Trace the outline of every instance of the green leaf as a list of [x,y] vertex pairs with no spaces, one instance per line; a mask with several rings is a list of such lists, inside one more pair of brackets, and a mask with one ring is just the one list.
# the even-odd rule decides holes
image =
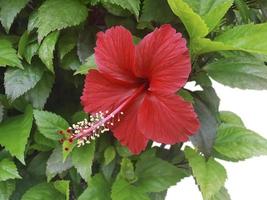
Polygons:
[[64,195],[62,195],[59,191],[55,189],[52,183],[41,183],[37,185],[36,185],[31,188],[22,196],[21,200],[49,200],[54,199],[61,200],[65,200]]
[[228,111],[220,111],[220,116],[221,122],[228,124],[230,124],[240,126],[244,126],[244,124],[242,120],[239,116],[232,112]]
[[249,130],[244,127],[234,125],[230,125],[224,124],[219,127],[217,135],[216,141],[213,147],[215,151],[219,153],[219,155],[215,154],[217,157],[228,160],[233,161],[237,161],[244,160],[250,158],[254,156],[267,155],[267,140],[253,131]]
[[178,168],[169,163],[168,162],[155,157],[141,157],[141,158],[136,164],[136,170],[135,172],[138,178],[137,182],[136,183],[141,190],[145,192],[159,192],[163,191],[167,189],[171,186],[174,185],[182,179],[187,176],[187,174],[184,169]]
[[41,41],[43,37],[45,37],[49,33],[56,30],[60,30],[65,28],[67,27],[79,25],[82,22],[86,20],[88,13],[86,6],[79,1],[74,0],[46,0],[41,6],[38,11],[37,18],[38,36],[38,40]]
[[213,30],[219,23],[233,3],[233,0],[185,0],[185,1],[194,11],[195,12],[199,14],[209,28],[209,32]]
[[166,0],[144,0],[142,9],[142,13],[140,19],[142,21],[153,21],[161,23],[166,23],[170,22],[175,19],[175,15],[172,12]]
[[25,7],[29,0],[11,0],[5,1],[1,1],[0,8],[0,17],[1,23],[5,29],[7,33],[8,33],[13,22],[16,16],[21,10],[21,9]]
[[37,28],[38,14],[37,10],[34,10],[30,15],[28,21],[27,31],[30,32],[31,32],[35,29],[33,28]]
[[168,0],[168,2],[174,14],[178,16],[181,20],[185,26],[191,38],[202,37],[206,36],[209,32],[209,31],[208,27],[203,19],[196,13],[193,10],[184,0]]
[[65,162],[63,162],[62,150],[60,146],[55,149],[54,150],[50,156],[47,162],[47,166],[46,170],[47,180],[49,181],[58,174],[59,174],[69,169],[73,166],[72,164],[71,157],[67,158]]
[[197,148],[208,157],[211,153],[213,144],[214,144],[216,136],[216,133],[218,125],[217,114],[218,116],[219,99],[216,94],[213,88],[209,87],[204,87],[204,90],[200,92],[195,92],[194,95],[195,96],[194,103],[195,101],[194,107],[199,119],[200,123],[200,128],[196,134],[190,137],[190,140],[196,148]]
[[167,191],[168,190],[157,193],[150,193],[149,196],[151,200],[165,200],[166,199]]
[[22,34],[22,36],[20,38],[18,46],[18,53],[20,56],[24,56],[26,47],[28,43],[29,38],[29,34],[27,30]]
[[94,157],[95,149],[95,142],[91,142],[90,144],[87,144],[78,148],[74,148],[73,152],[72,153],[72,159],[74,167],[76,168],[78,172],[85,181],[88,181],[90,177],[92,172],[91,169]]
[[74,49],[66,55],[62,60],[61,62],[61,66],[63,69],[70,70],[76,70],[80,67],[81,63],[77,54],[77,53],[75,49]]
[[60,35],[60,37],[58,42],[58,46],[59,56],[61,60],[62,60],[65,55],[67,54],[72,50],[73,50],[76,45],[77,41],[77,32],[74,30],[68,30],[64,32]]
[[114,4],[119,6],[123,8],[128,10],[136,16],[137,19],[139,15],[140,6],[140,2],[141,4],[140,0],[101,0],[101,2],[104,2]]
[[132,185],[125,180],[121,178],[117,178],[112,187],[112,191],[111,196],[112,200],[130,200],[128,199],[135,200],[150,200],[150,199],[147,194],[143,193],[143,191],[138,187],[134,187],[136,186]]
[[125,9],[120,6],[115,4],[109,3],[102,1],[102,5],[107,11],[113,15],[118,16],[125,17],[129,17],[131,14],[131,12]]
[[0,101],[0,124],[2,122],[4,115],[4,107]]
[[79,31],[77,46],[77,53],[79,57],[81,63],[85,63],[88,58],[89,57],[94,53],[94,49],[96,40],[96,37],[98,30],[94,27],[87,25],[86,27],[85,25],[81,31]]
[[127,147],[123,146],[118,142],[116,142],[115,146],[118,154],[122,157],[128,157],[132,156],[132,154]]
[[231,87],[237,87],[243,89],[249,89],[260,90],[267,89],[267,66],[261,61],[254,59],[250,59],[242,57],[238,58],[225,58],[209,64],[205,68],[205,69],[211,77],[222,84],[227,85]]
[[214,196],[209,199],[211,200],[231,200],[230,196],[226,188],[224,187],[222,187],[219,192],[217,192]]
[[132,183],[136,182],[137,178],[134,171],[134,167],[133,164],[130,159],[126,158],[123,158],[121,162],[120,176],[122,177],[129,182]]
[[116,152],[114,147],[112,146],[108,146],[110,147],[107,147],[104,153],[104,164],[107,165],[114,160],[116,156]]
[[264,23],[260,24],[253,24],[237,26],[226,31],[217,37],[216,36],[215,41],[224,43],[226,45],[233,47],[234,49],[241,50],[253,53],[266,54],[267,54],[267,41],[260,39],[265,37],[267,33],[267,23]]
[[24,56],[26,61],[30,64],[31,64],[31,61],[34,55],[35,56],[37,53],[39,48],[39,44],[36,42],[33,43],[28,45],[27,46],[25,50]]
[[29,105],[26,109],[24,114],[22,115],[11,118],[5,121],[0,124],[0,144],[6,148],[10,153],[11,155],[17,157],[23,164],[24,162],[24,153],[29,135],[32,127],[33,116],[32,115],[32,109]]
[[12,47],[12,43],[10,41],[3,39],[0,38],[0,66],[4,66],[2,67],[9,66],[23,68],[23,67],[20,60],[19,59],[16,53],[16,50]]
[[34,116],[37,127],[41,134],[42,134],[46,137],[53,140],[58,140],[62,137],[58,134],[58,131],[62,130],[66,130],[69,126],[68,122],[60,116],[50,112],[44,111],[34,110]]
[[25,95],[25,99],[29,101],[33,106],[35,108],[39,109],[43,109],[46,102],[49,96],[52,89],[53,83],[54,85],[55,78],[52,74],[45,72],[42,77],[40,81],[35,85],[35,87],[28,91]]
[[0,198],[1,200],[5,200],[9,199],[13,192],[14,192],[16,185],[15,181],[13,180],[7,180],[9,181],[1,182],[0,183]]
[[190,167],[192,168],[193,174],[199,186],[204,199],[209,199],[217,193],[223,186],[225,182],[227,177],[226,172],[223,166],[212,158],[210,158],[207,160],[202,156],[194,150],[188,147],[186,147],[185,151],[185,155],[189,162]]
[[55,181],[54,183],[54,187],[60,192],[66,196],[66,200],[69,200],[70,193],[70,189],[69,187],[70,181],[65,180],[61,180],[59,181]]
[[267,23],[263,23],[261,24],[252,24],[236,26],[233,28],[229,29],[221,34],[212,41],[206,38],[198,38],[192,41],[190,46],[194,49],[192,50],[194,54],[201,54],[210,52],[214,51],[225,50],[239,50],[254,53],[262,54],[267,55],[267,43],[265,40],[261,40],[261,38],[264,38],[267,32]]
[[205,0],[167,0],[170,6],[173,11],[181,20],[185,26],[191,38],[204,37],[216,27],[219,23],[233,3],[233,0],[213,0],[209,1]]
[[177,94],[182,97],[185,101],[192,103],[194,103],[194,99],[192,95],[191,96],[190,92],[184,89],[180,89],[178,93]]
[[19,174],[18,173],[17,168],[14,162],[8,159],[4,159],[0,161],[0,181],[5,181],[9,179],[14,179],[21,178]]
[[9,68],[5,73],[4,82],[5,90],[7,97],[11,99],[13,101],[17,98],[21,96],[28,91],[34,87],[41,79],[44,71],[38,62],[36,62],[31,65],[25,64],[23,69]]
[[[46,169],[47,161],[49,157],[49,153],[47,152],[40,152],[42,153],[38,153],[27,165],[27,171],[32,177],[36,177],[42,180],[45,180],[46,174]],[[25,177],[24,178],[25,180]]]
[[47,67],[50,71],[54,73],[53,59],[54,55],[55,46],[59,35],[59,32],[56,31],[48,35],[43,41],[39,49],[39,56],[42,61]]
[[85,63],[80,66],[75,72],[74,75],[80,74],[85,75],[83,74],[87,74],[90,69],[96,69],[95,57],[93,53],[92,55],[87,58]]
[[211,41],[210,39],[206,38],[195,38],[191,40],[190,45],[190,50],[192,55],[197,55],[205,53],[214,51],[231,50],[236,50],[234,47],[230,46],[218,41]]
[[[30,146],[35,149],[38,148],[36,149],[44,151],[48,151],[56,147],[58,143],[58,141],[53,140],[49,139],[41,134],[39,131],[36,131],[34,135],[34,140],[37,146],[32,146],[34,145]],[[41,148],[41,149],[37,149],[39,148]]]
[[79,200],[111,200],[110,195],[110,185],[106,180],[102,174],[96,174],[90,181],[89,180],[88,187],[82,194],[78,199]]

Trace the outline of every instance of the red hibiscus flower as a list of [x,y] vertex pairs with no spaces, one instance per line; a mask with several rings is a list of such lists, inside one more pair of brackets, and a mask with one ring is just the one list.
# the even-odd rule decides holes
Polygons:
[[73,134],[73,139],[79,139],[83,142],[98,135],[97,129],[104,133],[107,128],[111,130],[116,138],[130,149],[132,153],[137,154],[144,150],[149,139],[160,143],[171,144],[187,141],[189,136],[196,132],[199,127],[199,122],[191,104],[185,101],[180,97],[176,95],[177,90],[184,86],[191,70],[191,66],[189,54],[186,44],[186,40],[169,25],[164,25],[146,36],[138,45],[134,45],[131,33],[123,27],[119,26],[108,29],[105,33],[101,32],[98,34],[95,55],[96,62],[98,69],[92,70],[87,74],[81,102],[86,112],[95,114],[91,118],[90,122],[83,122],[85,125]]

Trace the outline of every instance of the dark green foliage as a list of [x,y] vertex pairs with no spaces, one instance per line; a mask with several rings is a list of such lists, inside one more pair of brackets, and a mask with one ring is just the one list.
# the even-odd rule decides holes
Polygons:
[[[213,158],[231,161],[239,161],[255,156],[267,154],[267,141],[259,135],[245,128],[241,119],[234,113],[227,111],[219,112],[219,100],[212,86],[211,78],[231,87],[260,90],[267,89],[267,42],[266,38],[267,32],[267,2],[262,0],[144,0],[0,0],[0,173],[0,200],[49,200],[53,199],[64,200],[164,200],[168,188],[188,176],[193,175],[205,200],[229,200],[230,198],[224,183],[227,176],[224,167]],[[63,137],[56,132],[68,129],[68,126],[89,116],[81,110],[80,100],[85,76],[89,70],[97,68],[94,55],[97,32],[105,30],[114,25],[123,25],[132,32],[135,45],[148,33],[155,28],[168,22],[186,37],[191,54],[192,68],[189,80],[194,81],[204,89],[200,92],[193,92],[183,89],[176,93],[193,104],[202,126],[197,134],[190,138],[196,149],[182,148],[183,144],[176,144],[167,149],[163,143],[160,147],[152,147],[152,141],[141,155],[133,155],[109,133],[103,135],[94,142],[80,148],[66,141],[61,145],[58,141]]]

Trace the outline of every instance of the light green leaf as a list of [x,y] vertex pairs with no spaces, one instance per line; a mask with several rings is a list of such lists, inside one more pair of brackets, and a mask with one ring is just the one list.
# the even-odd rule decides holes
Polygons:
[[191,38],[202,37],[206,36],[209,32],[209,31],[208,27],[203,19],[196,13],[193,10],[184,0],[168,0],[168,2],[172,10],[181,20],[185,26]]
[[244,126],[244,124],[241,118],[236,114],[232,112],[228,111],[220,111],[220,116],[221,122],[228,124],[230,124],[240,126]]
[[139,15],[140,6],[140,2],[141,4],[140,0],[101,0],[101,2],[104,2],[114,4],[119,6],[123,8],[128,10],[136,16],[137,19]]
[[49,181],[58,174],[59,174],[69,169],[73,166],[72,163],[71,159],[72,158],[68,157],[65,162],[63,162],[62,151],[61,147],[60,146],[55,149],[54,150],[50,156],[47,162],[47,166],[46,170],[47,180]]
[[217,37],[216,36],[215,41],[224,43],[226,45],[234,47],[236,49],[245,51],[253,53],[266,54],[267,54],[267,41],[261,39],[266,37],[267,31],[267,23],[263,23],[261,24],[253,24],[237,26],[226,31]]
[[1,182],[0,183],[0,198],[1,200],[5,200],[9,199],[13,192],[14,192],[16,185],[15,181],[13,180],[7,180],[9,181]]
[[168,162],[155,157],[141,157],[141,158],[136,164],[136,170],[135,172],[138,179],[136,183],[141,190],[145,192],[158,192],[163,191],[170,187],[170,186],[174,185],[178,182],[183,178],[187,176],[187,174],[184,169],[178,168],[169,163]]
[[110,195],[110,185],[107,181],[102,174],[97,174],[89,181],[88,186],[88,187],[82,194],[78,199],[79,200],[111,200]]
[[62,130],[66,130],[69,126],[67,121],[60,116],[50,112],[44,111],[34,110],[34,116],[37,127],[41,134],[42,134],[46,137],[53,140],[58,140],[62,137],[58,134],[58,131]]
[[72,153],[72,159],[74,167],[76,168],[78,172],[81,176],[86,182],[88,181],[90,177],[92,172],[91,169],[94,157],[95,149],[95,142],[91,142],[90,144],[87,144],[78,148],[75,148]]
[[46,0],[41,6],[38,11],[37,17],[38,35],[38,40],[41,41],[43,37],[45,37],[49,33],[56,30],[60,30],[65,28],[67,27],[79,25],[82,22],[86,20],[88,13],[86,6],[79,1],[74,0]]
[[204,68],[213,79],[225,85],[232,87],[237,87],[243,89],[251,89],[260,90],[267,89],[267,66],[261,61],[254,59],[250,59],[243,57],[238,58],[227,58],[216,61],[205,66]]
[[64,56],[70,52],[72,50],[73,50],[77,43],[77,32],[74,30],[67,30],[67,31],[62,33],[60,36],[58,43],[58,47],[59,55],[60,59],[62,60]]
[[223,166],[211,157],[207,160],[206,159],[206,158],[202,156],[194,150],[188,147],[186,147],[185,151],[185,155],[189,162],[190,167],[192,168],[193,174],[199,186],[204,199],[209,199],[213,196],[218,193],[223,186],[225,182],[227,177],[226,172]]
[[125,180],[121,178],[117,178],[112,187],[112,191],[111,196],[112,200],[130,200],[128,199],[135,200],[150,200],[150,199],[147,194],[146,194],[142,191],[140,187],[138,187],[138,188],[133,185],[132,185]]
[[54,69],[53,62],[55,46],[59,35],[59,32],[56,31],[48,35],[43,41],[39,49],[39,56],[42,61],[47,67],[50,71],[54,73]]
[[244,160],[250,158],[254,156],[267,155],[267,140],[261,136],[256,133],[241,126],[231,125],[224,124],[219,127],[215,144],[213,147],[215,151],[219,153],[219,155],[215,154],[217,157],[228,160],[233,161],[237,161]]
[[11,155],[17,157],[23,164],[24,162],[24,153],[29,135],[32,127],[33,116],[32,115],[32,109],[29,105],[26,109],[24,114],[22,115],[11,118],[5,121],[0,124],[0,144],[6,148],[10,153]]
[[83,74],[87,74],[90,69],[96,69],[95,57],[93,53],[92,55],[87,58],[85,63],[80,66],[75,72],[74,75],[80,74],[85,75]]
[[197,55],[209,52],[215,51],[232,50],[237,50],[237,49],[231,46],[230,46],[218,41],[211,41],[210,39],[206,38],[195,38],[191,40],[190,45],[190,50],[192,55]]
[[5,73],[4,82],[5,90],[7,97],[11,99],[13,101],[17,98],[21,96],[28,91],[34,87],[40,80],[42,76],[44,71],[38,62],[36,62],[31,65],[25,64],[23,69],[9,68]]
[[147,22],[153,21],[161,23],[166,23],[170,22],[175,19],[175,15],[172,12],[166,0],[144,0],[142,9],[142,13],[140,19],[140,21],[149,21]]
[[34,108],[43,109],[46,102],[49,96],[53,86],[55,78],[52,74],[45,72],[42,77],[40,81],[35,85],[35,87],[28,91],[25,95],[25,99],[29,101],[33,106]]
[[116,156],[116,152],[114,147],[112,146],[110,146],[106,148],[104,154],[104,164],[107,165],[114,160]]
[[66,196],[66,200],[69,200],[70,193],[70,189],[69,187],[70,181],[65,180],[61,180],[59,181],[55,181],[54,183],[54,187],[60,192]]
[[13,22],[16,16],[21,10],[21,9],[25,7],[29,0],[2,0],[0,6],[0,17],[1,23],[5,29],[7,33],[8,33]]
[[219,23],[233,3],[233,0],[184,0],[194,11],[194,12],[198,13],[207,25],[209,29],[209,32],[213,30]]
[[21,200],[50,200],[54,199],[61,200],[65,200],[64,194],[63,196],[59,191],[55,189],[52,183],[41,183],[39,184],[34,186],[28,190],[26,192],[22,197]]
[[181,20],[185,26],[191,38],[196,38],[205,36],[215,28],[219,23],[233,3],[233,0],[167,0],[172,10]]
[[222,187],[219,192],[217,192],[214,196],[209,199],[210,200],[231,200],[230,196],[226,188],[224,187]]
[[12,47],[12,43],[10,41],[3,39],[0,38],[0,66],[4,66],[2,67],[9,66],[23,68],[22,64],[17,55],[16,50]]
[[19,174],[18,173],[17,168],[14,162],[8,159],[4,159],[0,161],[0,182],[3,181],[5,181],[9,179],[14,179],[21,178]]

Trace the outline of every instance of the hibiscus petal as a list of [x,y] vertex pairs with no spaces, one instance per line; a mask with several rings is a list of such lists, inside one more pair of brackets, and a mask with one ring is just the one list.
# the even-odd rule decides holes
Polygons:
[[134,82],[135,78],[133,72],[132,72],[135,60],[134,61],[135,55],[135,48],[132,39],[132,35],[128,30],[121,26],[117,26],[109,29],[104,33],[100,31],[97,35],[97,39],[95,51],[95,57],[97,66],[100,72],[107,76],[114,78],[114,79],[126,82]]
[[143,97],[138,97],[140,98],[135,101],[135,103],[130,106],[124,113],[125,113],[122,117],[121,121],[114,127],[112,128],[111,129],[115,137],[119,140],[121,144],[128,147],[130,151],[134,154],[138,154],[145,149],[147,144],[148,140],[141,132],[138,128],[137,123],[137,118],[139,105],[142,98]]
[[158,94],[147,93],[141,106],[138,115],[138,125],[143,134],[149,139],[160,143],[171,144],[187,141],[189,135],[191,135],[197,131],[199,127],[199,122],[191,104],[184,101],[181,97],[174,95],[168,95],[166,96]]
[[136,76],[145,78],[149,79],[150,83],[149,91],[158,91],[166,94],[173,93],[183,86],[186,82],[188,78],[189,74],[191,70],[191,65],[190,61],[189,52],[186,46],[186,40],[182,38],[181,33],[176,33],[176,30],[169,25],[162,25],[159,29],[155,29],[152,33],[148,34],[136,47],[136,65],[135,72]]
[[114,82],[108,79],[96,70],[90,70],[86,77],[83,91],[83,95],[81,97],[81,104],[83,105],[84,109],[85,112],[96,113],[94,112],[104,111],[109,110],[107,111],[112,111],[123,101],[131,95],[134,91],[135,87],[132,85],[114,83]]

